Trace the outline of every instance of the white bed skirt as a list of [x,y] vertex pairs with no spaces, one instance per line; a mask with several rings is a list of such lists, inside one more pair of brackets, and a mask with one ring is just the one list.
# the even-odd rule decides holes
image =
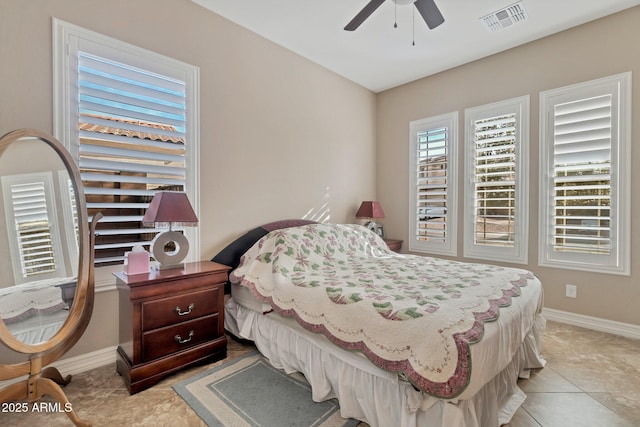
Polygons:
[[272,313],[265,315],[240,305],[233,298],[228,300],[225,309],[225,329],[235,336],[253,341],[259,350],[276,367],[288,373],[301,372],[312,386],[314,401],[322,401],[336,397],[340,403],[340,412],[343,417],[361,420],[373,427],[425,427],[429,426],[448,427],[457,426],[480,427],[498,426],[509,422],[526,397],[517,385],[517,377],[528,377],[529,369],[544,367],[545,362],[541,355],[542,337],[546,322],[541,315],[537,315],[522,344],[509,364],[469,399],[443,400],[428,396],[416,390],[413,386],[396,375],[379,369],[359,354],[338,348],[323,336],[305,330],[294,321]]

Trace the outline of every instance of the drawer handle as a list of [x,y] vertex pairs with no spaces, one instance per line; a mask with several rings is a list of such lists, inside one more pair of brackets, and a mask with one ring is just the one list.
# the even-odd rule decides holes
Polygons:
[[187,339],[182,339],[180,335],[177,335],[173,338],[180,344],[182,344],[187,343],[191,341],[194,334],[194,330],[190,330]]
[[188,305],[187,311],[181,311],[181,309],[178,305],[175,309],[175,312],[180,316],[182,316],[190,314],[195,306],[194,303],[192,303]]

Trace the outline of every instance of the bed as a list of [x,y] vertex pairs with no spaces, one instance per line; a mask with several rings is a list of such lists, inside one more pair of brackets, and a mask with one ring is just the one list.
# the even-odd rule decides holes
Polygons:
[[214,260],[234,267],[230,275],[230,297],[225,306],[225,329],[234,336],[253,341],[258,349],[275,366],[289,372],[301,372],[311,384],[315,401],[338,398],[342,417],[358,419],[374,426],[497,426],[508,422],[526,397],[516,384],[519,377],[527,377],[530,370],[543,367],[542,338],[545,322],[541,314],[543,296],[540,281],[526,270],[400,254],[390,251],[378,235],[359,225],[318,224],[307,221],[283,221],[265,225],[249,232],[223,250]]

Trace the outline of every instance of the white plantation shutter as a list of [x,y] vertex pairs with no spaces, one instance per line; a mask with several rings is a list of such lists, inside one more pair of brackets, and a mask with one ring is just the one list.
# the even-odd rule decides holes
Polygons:
[[597,97],[555,106],[554,117],[554,175],[553,242],[554,250],[610,254],[611,250],[610,228],[611,184],[611,129],[612,97],[608,95]]
[[44,182],[36,182],[31,184],[11,185],[11,195],[19,249],[22,273],[26,277],[55,272],[56,268],[50,222],[48,218]]
[[457,112],[412,122],[410,126],[411,138],[411,185],[410,250],[449,255],[456,255],[456,238],[455,229],[456,211],[455,207],[456,193],[456,147]]
[[518,263],[527,263],[528,229],[528,161],[529,97],[525,96],[488,105],[466,109],[465,114],[466,151],[465,164],[465,221],[464,255],[467,257]]
[[59,202],[59,211],[58,218],[61,225],[61,231],[62,245],[65,249],[66,261],[67,268],[65,276],[69,277],[77,275],[79,255],[80,225],[78,221],[78,208],[74,185],[68,173],[59,171],[57,180],[60,191]]
[[626,235],[627,211],[625,194],[629,177],[626,165],[628,155],[627,126],[623,119],[628,113],[621,109],[631,108],[624,103],[625,74],[559,89],[541,93],[541,135],[543,139],[541,146],[541,209],[540,264],[601,271],[625,272]]
[[71,220],[73,221],[73,239],[69,239],[74,241],[76,245],[75,247],[79,250],[78,246],[80,239],[80,230],[78,214],[78,209],[77,202],[75,194],[75,190],[71,179],[66,179],[65,177],[69,198],[69,204]]
[[57,276],[58,265],[56,261],[59,257],[59,233],[56,227],[55,202],[53,197],[50,174],[42,173],[28,174],[3,177],[3,191],[5,195],[5,213],[7,220],[7,229],[14,232],[9,234],[9,244],[13,246],[11,252],[20,255],[13,259],[14,279],[19,283],[53,277]]
[[[54,19],[54,36],[55,56],[62,58],[55,64],[56,78],[59,87],[56,93],[56,112],[63,112],[55,120],[58,127],[54,133],[66,144],[79,165],[90,220],[98,211],[104,215],[97,227],[95,251],[96,266],[122,264],[125,253],[140,243],[148,250],[154,235],[163,230],[143,227],[141,221],[155,192],[163,190],[186,192],[197,214],[199,205],[198,197],[198,68],[58,20]],[[199,260],[199,247],[197,227],[176,228],[186,234],[191,244],[187,261]]]
[[148,247],[156,230],[142,227],[141,220],[155,192],[162,190],[184,191],[186,175],[185,156],[185,83],[171,78],[79,51],[78,58],[79,82],[78,86],[80,115],[79,132],[80,139],[79,162],[89,213],[102,212],[104,216],[98,229],[96,245],[96,264],[122,261],[126,251],[130,251],[135,244],[141,244]]
[[515,157],[516,145],[516,115],[512,113],[507,115],[492,117],[475,121],[474,174],[474,190],[475,194],[474,217],[474,243],[477,244],[513,247],[515,239],[515,223],[516,161]]
[[[447,172],[448,154],[447,149],[448,129],[444,128],[435,129],[417,133],[418,144],[417,187],[418,194],[416,207],[418,216],[416,235],[417,239],[432,239],[442,241],[446,240],[447,234],[446,214],[447,208]],[[431,225],[436,222],[442,225],[435,227]]]

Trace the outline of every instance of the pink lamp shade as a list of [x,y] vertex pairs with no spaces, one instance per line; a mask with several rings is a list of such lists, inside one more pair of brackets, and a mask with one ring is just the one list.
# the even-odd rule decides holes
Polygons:
[[366,218],[370,219],[377,218],[384,218],[385,216],[381,204],[377,201],[363,201],[360,206],[355,216],[357,218]]
[[172,225],[183,226],[196,226],[199,221],[190,203],[186,193],[178,192],[163,191],[155,194],[142,220],[143,226],[154,227],[172,227]]

